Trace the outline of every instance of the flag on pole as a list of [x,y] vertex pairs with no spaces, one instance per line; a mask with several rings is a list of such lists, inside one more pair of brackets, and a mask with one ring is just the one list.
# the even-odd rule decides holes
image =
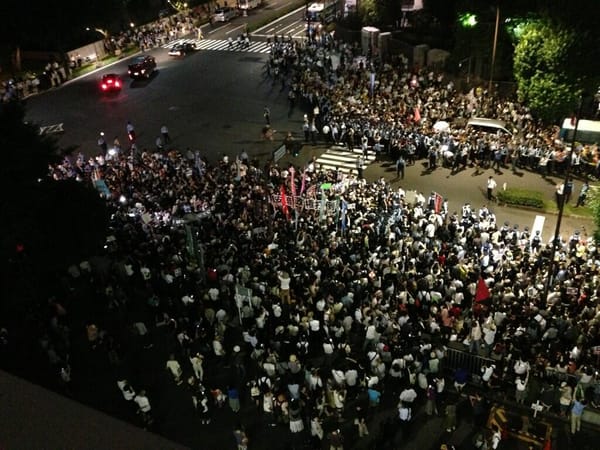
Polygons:
[[325,219],[326,208],[326,204],[327,200],[325,190],[322,190],[320,205],[320,215],[319,220],[322,221]]
[[372,98],[374,94],[375,80],[375,73],[373,72],[371,72],[370,77],[370,94]]
[[421,116],[419,107],[415,107],[414,110],[414,120],[416,123],[420,123],[421,119]]
[[346,229],[347,225],[347,213],[348,205],[346,201],[342,199],[341,202],[341,227],[342,233],[344,233]]
[[475,298],[475,302],[481,302],[490,298],[490,292],[483,278],[481,277],[480,276],[477,284]]
[[303,194],[306,186],[306,170],[304,170],[302,175],[300,193],[300,197]]
[[439,194],[436,191],[434,194],[434,210],[436,214],[439,214],[441,212],[443,204],[443,197]]
[[288,208],[286,195],[285,186],[286,185],[282,184],[280,189],[281,197],[281,201],[282,209],[287,219],[288,218],[289,220],[289,212]]
[[292,207],[295,208],[296,204],[296,195],[295,174],[295,169],[291,166],[290,171],[291,176],[290,179],[291,189],[292,203]]

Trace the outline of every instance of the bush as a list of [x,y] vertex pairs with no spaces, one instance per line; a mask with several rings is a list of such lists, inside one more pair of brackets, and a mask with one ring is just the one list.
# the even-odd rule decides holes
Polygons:
[[507,189],[498,191],[497,196],[498,202],[513,206],[520,206],[539,209],[544,209],[544,197],[542,193],[525,189],[511,188]]

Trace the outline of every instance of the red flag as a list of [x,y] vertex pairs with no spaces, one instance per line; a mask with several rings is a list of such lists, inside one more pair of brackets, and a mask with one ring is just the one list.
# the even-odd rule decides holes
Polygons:
[[434,210],[436,214],[439,214],[441,212],[443,203],[443,198],[440,194],[436,193],[434,195]]
[[283,211],[287,219],[288,218],[289,220],[289,214],[287,202],[285,187],[286,186],[282,184],[280,189],[281,197],[281,203]]
[[483,278],[479,276],[478,285],[477,283],[475,298],[475,302],[481,302],[490,298],[490,292]]
[[419,107],[415,107],[414,110],[414,120],[417,124],[418,123],[421,121],[421,116],[420,112]]
[[296,193],[295,176],[295,172],[294,167],[290,168],[290,173],[291,175],[290,180],[292,200],[292,207],[295,208],[296,204]]

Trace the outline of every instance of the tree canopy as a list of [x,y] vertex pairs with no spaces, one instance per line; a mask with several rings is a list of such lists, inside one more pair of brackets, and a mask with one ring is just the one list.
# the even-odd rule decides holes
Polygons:
[[0,271],[5,278],[2,283],[3,299],[21,291],[23,281],[40,288],[59,271],[64,271],[68,264],[79,262],[94,253],[105,237],[108,221],[106,206],[93,187],[74,181],[58,181],[49,177],[49,165],[58,162],[66,150],[61,150],[54,139],[39,135],[39,127],[24,122],[24,107],[16,102],[0,105],[0,150],[3,154],[3,163],[0,167],[0,209],[2,217],[0,224]]
[[518,42],[515,48],[514,59],[514,75],[518,85],[517,93],[520,101],[528,105],[534,114],[547,122],[553,122],[571,113],[581,93],[582,88],[576,75],[570,68],[570,54],[575,53],[576,37],[574,32],[548,20],[539,19],[525,24]]

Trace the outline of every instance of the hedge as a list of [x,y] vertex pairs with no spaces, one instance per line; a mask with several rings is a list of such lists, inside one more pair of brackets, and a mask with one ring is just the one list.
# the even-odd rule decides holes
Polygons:
[[499,203],[515,206],[520,206],[539,209],[544,209],[545,204],[544,201],[545,200],[544,196],[541,192],[524,189],[514,188],[509,188],[505,190],[499,190],[497,194],[497,199]]

